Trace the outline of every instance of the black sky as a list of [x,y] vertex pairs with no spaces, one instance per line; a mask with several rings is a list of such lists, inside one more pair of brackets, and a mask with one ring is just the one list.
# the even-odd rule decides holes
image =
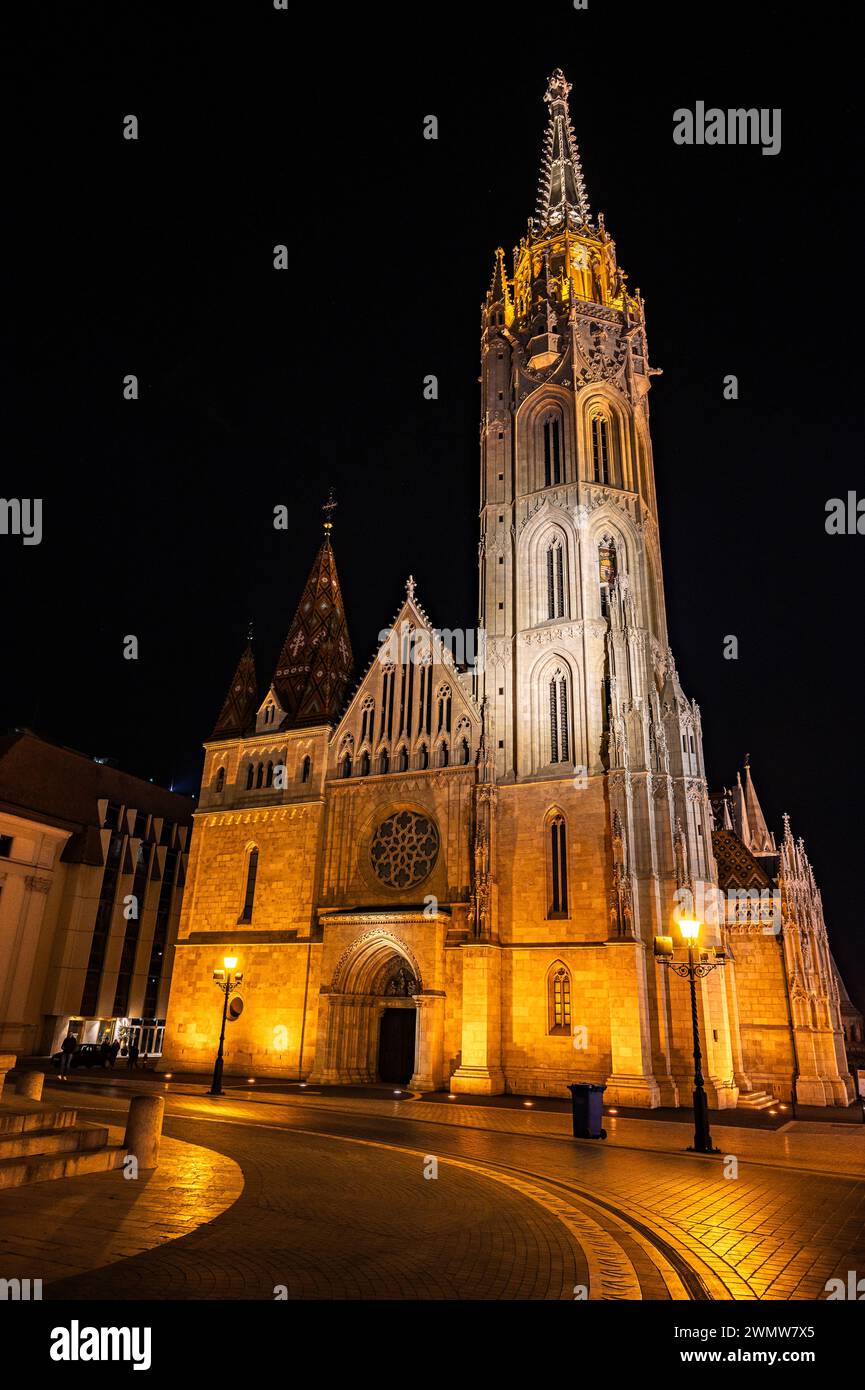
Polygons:
[[[561,65],[573,84],[572,111],[593,210],[603,209],[622,264],[646,297],[651,358],[658,368],[651,403],[669,627],[683,682],[702,707],[711,785],[729,784],[748,751],[765,812],[777,831],[784,809],[808,842],[842,968],[865,996],[860,939],[861,617],[863,537],[825,535],[825,501],[863,487],[858,314],[862,213],[861,75],[843,57],[847,10],[829,5],[802,31],[790,6],[624,4],[548,2],[522,5],[323,9],[311,18],[258,5],[43,7],[16,52],[16,99],[7,127],[6,203],[15,225],[8,261],[8,437],[2,495],[44,498],[44,541],[36,548],[0,536],[4,614],[0,725],[24,725],[188,792],[252,616],[261,678],[267,681],[320,536],[320,505],[331,481],[340,500],[335,541],[356,657],[362,669],[413,571],[423,604],[439,626],[472,626],[476,619],[479,310],[496,246],[514,247],[534,206],[547,74]],[[696,104],[782,108],[782,152],[672,144],[673,110]],[[420,385],[427,372],[438,375],[440,400],[426,403]],[[142,399],[123,402],[122,378],[137,373]],[[272,270],[274,244],[290,246],[290,271]],[[290,506],[291,531],[273,531],[276,504]],[[140,660],[123,661],[123,636],[139,636]],[[125,114],[139,116],[139,141],[121,139]],[[440,139],[422,139],[423,116],[438,116]],[[723,400],[723,377],[738,376],[740,400]],[[722,659],[725,635],[739,637],[739,661]]]

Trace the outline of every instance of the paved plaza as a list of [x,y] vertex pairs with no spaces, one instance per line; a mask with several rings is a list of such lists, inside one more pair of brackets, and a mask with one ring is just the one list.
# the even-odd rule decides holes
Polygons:
[[574,1141],[567,1115],[529,1107],[458,1104],[396,1096],[231,1091],[219,1100],[205,1096],[200,1085],[117,1080],[107,1085],[94,1081],[48,1085],[45,1097],[74,1104],[84,1118],[110,1125],[118,1143],[130,1092],[158,1088],[166,1097],[165,1136],[159,1168],[132,1181],[119,1172],[67,1179],[0,1193],[0,1235],[5,1277],[43,1278],[46,1299],[223,1299],[227,1298],[800,1300],[825,1297],[826,1280],[865,1268],[865,1128],[791,1121],[776,1131],[717,1126],[713,1135],[722,1153],[710,1158],[687,1153],[688,1128],[680,1123],[609,1117],[607,1142]]

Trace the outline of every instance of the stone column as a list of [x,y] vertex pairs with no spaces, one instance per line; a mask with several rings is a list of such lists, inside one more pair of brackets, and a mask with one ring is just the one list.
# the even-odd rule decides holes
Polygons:
[[606,1080],[607,1092],[604,1102],[619,1105],[655,1108],[661,1103],[658,1084],[652,1072],[651,1039],[646,972],[646,947],[641,941],[623,938],[606,941],[608,976],[612,1072]]
[[501,1064],[501,952],[499,947],[472,945],[461,947],[462,977],[462,1034],[461,1063],[451,1080],[452,1091],[461,1093],[494,1095],[504,1093],[505,1079]]
[[744,1056],[740,1026],[738,995],[736,984],[735,963],[733,955],[730,950],[723,970],[728,1006],[727,1010],[730,1023],[730,1035],[734,1080],[740,1092],[747,1092],[752,1089],[750,1079],[745,1070]]
[[413,996],[416,1007],[416,1031],[414,1072],[408,1084],[409,1088],[424,1091],[439,1090],[443,1084],[444,1003],[445,999],[444,992],[430,991]]

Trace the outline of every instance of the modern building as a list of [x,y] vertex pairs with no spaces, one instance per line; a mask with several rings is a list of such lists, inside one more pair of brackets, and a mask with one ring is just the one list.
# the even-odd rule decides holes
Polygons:
[[178,925],[194,802],[23,729],[0,739],[0,1051],[19,1055],[52,1055],[69,1029],[83,1042],[136,1041],[143,1057],[161,1054],[173,945]]
[[537,211],[509,269],[499,249],[481,315],[479,641],[465,633],[461,654],[432,626],[412,580],[358,686],[348,694],[352,655],[329,522],[271,681],[260,691],[251,646],[244,652],[207,748],[166,1029],[166,1065],[199,1069],[214,1055],[220,1014],[211,978],[225,956],[237,959],[245,1008],[226,1030],[226,1070],[341,1084],[381,1079],[452,1092],[558,1094],[575,1079],[605,1082],[610,1103],[648,1107],[690,1103],[693,1065],[689,991],[654,959],[656,936],[684,945],[676,917],[684,898],[716,904],[705,914],[701,947],[735,956],[699,981],[699,1007],[710,1105],[724,1108],[793,1092],[817,1104],[844,1103],[852,1094],[828,949],[793,881],[802,865],[784,861],[784,919],[757,950],[720,909],[719,871],[698,706],[685,695],[668,641],[648,402],[652,379],[644,302],[628,281],[603,218],[591,214],[568,108],[569,85],[559,70],[551,76]]

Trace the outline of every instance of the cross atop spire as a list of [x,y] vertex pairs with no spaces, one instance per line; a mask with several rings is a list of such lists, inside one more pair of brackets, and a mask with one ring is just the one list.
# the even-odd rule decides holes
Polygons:
[[333,513],[336,509],[338,505],[336,501],[333,487],[329,487],[327,500],[321,509],[324,514],[325,519],[323,525],[326,537],[333,530]]
[[548,122],[544,140],[536,215],[537,227],[568,225],[575,227],[591,226],[591,214],[582,171],[579,152],[569,113],[568,98],[572,86],[558,67],[550,77],[544,99],[549,109]]

